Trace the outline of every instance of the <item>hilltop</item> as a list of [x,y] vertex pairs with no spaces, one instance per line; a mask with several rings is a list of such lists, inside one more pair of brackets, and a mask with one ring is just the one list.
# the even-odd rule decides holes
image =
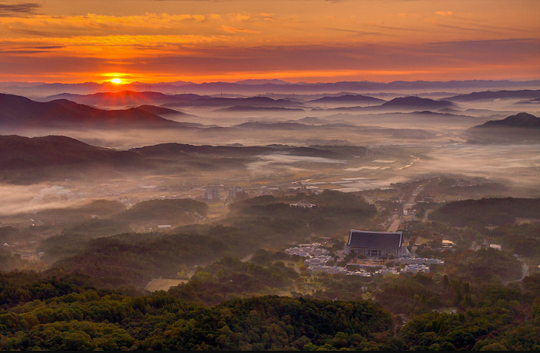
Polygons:
[[4,171],[16,169],[26,169],[34,167],[46,167],[72,165],[78,165],[96,163],[103,163],[113,165],[123,165],[137,162],[139,158],[135,153],[127,151],[118,151],[89,145],[77,140],[63,136],[50,136],[30,138],[12,135],[13,136],[0,136],[0,169]]
[[343,95],[335,97],[324,97],[317,99],[309,101],[311,103],[327,103],[331,104],[354,103],[362,103],[377,104],[381,104],[385,102],[385,100],[368,96],[347,94],[348,95]]
[[435,109],[452,108],[456,106],[454,103],[444,100],[435,100],[427,98],[421,98],[413,96],[409,96],[407,97],[401,97],[395,98],[379,106],[385,108],[410,108],[412,107],[426,109]]
[[513,128],[536,129],[540,129],[540,119],[533,115],[523,112],[518,114],[508,117],[502,120],[492,120],[480,125],[473,127],[474,128],[480,128],[484,129],[489,128]]
[[492,120],[480,125],[474,126],[466,132],[471,136],[469,143],[496,143],[503,142],[507,143],[526,142],[536,142],[540,141],[540,119],[533,115],[526,113],[521,113],[513,115],[501,120]]
[[507,90],[503,90],[499,91],[487,91],[475,92],[468,94],[463,94],[445,98],[445,100],[452,101],[462,102],[475,101],[490,100],[501,99],[523,99],[540,98],[540,90],[517,90],[513,91]]
[[131,108],[123,110],[104,110],[77,103],[64,99],[47,102],[39,102],[20,96],[0,94],[0,126],[15,128],[48,128],[52,127],[106,129],[153,128],[185,128],[183,124],[165,119],[159,116],[137,108]]

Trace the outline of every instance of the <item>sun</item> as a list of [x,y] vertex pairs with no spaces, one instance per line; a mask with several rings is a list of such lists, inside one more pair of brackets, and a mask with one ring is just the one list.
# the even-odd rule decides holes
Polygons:
[[123,81],[119,78],[114,78],[109,81],[115,84],[121,84],[122,82]]

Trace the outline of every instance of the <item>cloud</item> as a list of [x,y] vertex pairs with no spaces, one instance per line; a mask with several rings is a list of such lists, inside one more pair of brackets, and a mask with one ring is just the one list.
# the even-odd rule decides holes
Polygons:
[[443,24],[436,24],[436,26],[453,29],[469,31],[478,32],[499,33],[497,32],[492,30],[479,28],[467,27],[462,26],[458,26]]
[[30,14],[34,13],[35,10],[41,7],[41,5],[36,3],[21,3],[19,4],[0,4],[0,16],[12,16],[15,14]]
[[435,12],[435,13],[441,16],[452,16],[454,15],[452,11],[439,11]]
[[226,32],[231,33],[242,33],[259,34],[260,32],[258,31],[250,30],[242,28],[227,26],[223,25],[221,28]]
[[352,33],[360,35],[379,35],[382,33],[374,32],[369,32],[356,30],[344,29],[327,27],[325,28],[331,30],[335,31]]
[[10,31],[16,33],[27,35],[38,36],[49,37],[53,37],[57,36],[55,33],[43,31],[25,29],[9,28]]

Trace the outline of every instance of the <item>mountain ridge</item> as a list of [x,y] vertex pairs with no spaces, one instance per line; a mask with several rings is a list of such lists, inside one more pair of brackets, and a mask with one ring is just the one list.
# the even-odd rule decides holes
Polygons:
[[130,108],[123,110],[104,110],[62,99],[48,102],[38,102],[22,96],[0,94],[0,104],[2,108],[0,112],[0,126],[9,127],[39,128],[62,127],[79,127],[101,129],[121,128],[125,129],[134,128],[188,128],[188,126],[166,119],[154,114],[135,108]]

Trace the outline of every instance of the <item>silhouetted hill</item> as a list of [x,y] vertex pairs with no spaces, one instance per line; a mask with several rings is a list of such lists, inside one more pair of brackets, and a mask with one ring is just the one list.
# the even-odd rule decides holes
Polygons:
[[323,109],[318,107],[311,110],[316,111],[324,110],[329,111],[359,111],[363,112],[378,111],[382,110],[386,111],[391,110],[407,110],[405,111],[417,110],[421,111],[428,110],[433,110],[453,108],[458,107],[454,103],[442,100],[434,100],[427,98],[422,98],[411,96],[407,97],[403,97],[395,98],[380,105],[367,107],[357,106],[342,107]]
[[534,98],[536,99],[525,100],[519,101],[513,104],[519,105],[517,104],[540,104],[540,98]]
[[372,97],[360,95],[353,95],[347,94],[349,95],[343,95],[335,97],[325,97],[309,101],[311,103],[328,103],[332,104],[347,103],[360,103],[377,104],[381,104],[385,102],[385,100],[380,99]]
[[211,145],[196,146],[187,144],[169,143],[165,143],[152,146],[147,146],[130,150],[146,157],[159,156],[170,156],[186,154],[201,154],[227,156],[231,157],[250,156],[275,152],[275,149],[268,147],[221,146],[209,146]]
[[254,130],[266,130],[270,129],[275,130],[302,130],[316,128],[315,126],[296,123],[294,122],[288,123],[290,122],[278,122],[274,123],[268,122],[248,122],[233,126],[236,128]]
[[324,120],[316,117],[306,117],[295,121],[298,123],[307,124],[324,124],[328,122]]
[[501,120],[495,120],[489,121],[484,124],[473,127],[466,132],[470,135],[469,143],[499,143],[536,142],[540,141],[540,119],[528,113],[520,113]]
[[489,128],[515,128],[536,129],[540,129],[540,119],[533,115],[526,113],[520,113],[515,115],[508,117],[502,120],[495,120],[489,121],[481,125],[473,127],[476,128],[480,128],[484,129]]
[[92,146],[71,138],[62,136],[51,136],[30,138],[18,136],[0,136],[0,170],[5,171],[19,169],[26,169],[38,167],[47,167],[71,165],[87,165],[97,163],[103,163],[111,165],[124,165],[138,162],[140,159],[135,153],[127,151],[118,151]]
[[246,106],[234,106],[232,107],[224,108],[216,110],[214,111],[219,112],[245,112],[258,111],[281,112],[289,112],[293,111],[295,112],[304,111],[303,109],[299,108],[272,107],[268,107]]
[[366,148],[354,146],[322,146],[296,147],[285,145],[253,146],[200,146],[172,143],[154,145],[130,150],[146,157],[171,157],[177,155],[193,154],[194,155],[208,155],[230,157],[250,157],[259,155],[276,154],[285,154],[303,156],[324,157],[338,159],[352,159],[356,156],[365,154]]
[[517,90],[513,91],[505,90],[499,91],[489,91],[475,92],[468,94],[459,95],[451,97],[446,98],[444,100],[460,102],[489,100],[500,99],[523,99],[540,98],[540,90]]
[[298,107],[302,103],[286,99],[274,99],[266,97],[233,98],[224,98],[202,97],[198,99],[187,101],[178,101],[171,103],[165,104],[162,106],[169,107],[189,106],[206,107],[227,107],[225,106],[238,107],[242,106],[249,107]]
[[182,112],[172,109],[151,105],[142,105],[135,108],[152,114],[153,114],[161,116],[164,115],[190,115]]
[[12,95],[0,94],[0,126],[22,128],[66,127],[107,129],[152,128],[180,128],[187,127],[179,123],[165,119],[158,116],[136,108],[132,108],[124,110],[103,110],[65,100],[59,100],[48,102],[37,102],[24,97]]
[[61,99],[66,99],[81,104],[91,105],[101,107],[123,107],[143,105],[149,105],[162,104],[174,102],[182,102],[199,99],[203,96],[192,94],[169,95],[158,92],[149,92],[151,91],[140,92],[125,90],[124,91],[114,92],[102,92],[93,94],[83,95],[64,93],[59,95],[55,95],[44,98],[42,101],[51,101]]
[[43,99],[43,101],[52,101],[60,99],[66,99],[77,103],[101,107],[124,107],[144,105],[160,105],[166,107],[214,107],[241,106],[264,107],[293,107],[300,106],[302,103],[286,99],[274,99],[266,97],[232,98],[213,97],[193,94],[185,94],[171,95],[158,92],[150,92],[120,91],[118,92],[112,92],[98,93],[87,95],[63,94],[51,96]]
[[236,84],[245,85],[260,85],[267,84],[284,85],[288,85],[292,83],[285,81],[277,79],[248,79],[246,80],[237,81]]
[[379,106],[379,107],[384,108],[418,108],[419,110],[430,109],[440,109],[456,107],[454,103],[442,100],[434,100],[427,98],[422,98],[411,96],[407,97],[403,97],[395,98]]

